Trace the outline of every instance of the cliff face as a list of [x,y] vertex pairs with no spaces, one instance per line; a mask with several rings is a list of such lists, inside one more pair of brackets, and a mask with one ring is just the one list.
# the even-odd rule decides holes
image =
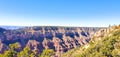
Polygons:
[[1,53],[4,52],[5,48],[4,50],[4,46],[7,50],[9,44],[12,44],[17,42],[20,43],[21,49],[22,50],[25,46],[29,46],[31,49],[32,50],[37,54],[38,53],[40,53],[44,50],[42,49],[49,48],[54,49],[56,56],[60,56],[60,54],[69,50],[85,44],[89,42],[91,38],[95,33],[97,31],[103,28],[99,28],[85,27],[56,27],[46,26],[44,27],[27,27],[19,29],[14,30],[10,30],[0,29],[0,42],[1,40],[0,45],[0,51]]
[[95,33],[93,37],[91,39],[89,43],[81,47],[70,50],[67,52],[61,55],[63,56],[60,57],[120,57],[120,50],[119,52],[120,48],[120,25],[118,26],[112,26],[107,28],[101,29]]

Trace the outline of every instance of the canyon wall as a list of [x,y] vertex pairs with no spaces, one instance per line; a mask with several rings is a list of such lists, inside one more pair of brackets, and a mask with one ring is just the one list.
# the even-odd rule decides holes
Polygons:
[[13,30],[9,30],[1,28],[0,29],[0,53],[2,53],[6,50],[9,49],[9,46],[7,45],[15,43],[19,43],[19,47],[20,46],[18,51],[22,50],[25,46],[29,46],[31,50],[33,50],[35,54],[36,54],[40,53],[46,48],[54,49],[56,56],[58,56],[58,57],[63,53],[69,50],[80,46],[85,44],[89,42],[94,34],[101,29],[102,29],[104,28],[94,27],[65,27],[49,26],[37,26],[33,27],[26,27],[18,29]]

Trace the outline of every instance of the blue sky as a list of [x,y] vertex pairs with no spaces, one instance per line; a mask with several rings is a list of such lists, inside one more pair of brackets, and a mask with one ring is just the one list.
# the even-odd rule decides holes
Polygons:
[[80,26],[97,27],[102,27],[109,26],[109,24],[113,25],[116,24],[120,24],[120,0],[0,0],[0,25],[6,25],[23,26],[55,26]]

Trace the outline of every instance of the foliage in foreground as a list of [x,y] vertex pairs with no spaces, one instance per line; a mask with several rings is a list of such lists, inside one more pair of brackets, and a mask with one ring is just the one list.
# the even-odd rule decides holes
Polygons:
[[15,44],[11,44],[9,45],[10,49],[6,51],[2,54],[0,54],[0,57],[52,57],[50,56],[54,55],[54,50],[50,49],[48,49],[42,50],[44,51],[40,54],[33,54],[35,53],[31,50],[30,49],[27,45],[22,51],[18,52],[15,50],[18,48],[18,44],[16,42]]
[[96,42],[93,42],[92,39],[88,45],[87,43],[87,46],[90,46],[87,48],[85,48],[86,45],[85,45],[79,48],[78,48],[71,50],[64,54],[63,55],[62,57],[120,57],[120,29],[116,29],[111,33],[109,34],[113,34],[111,36],[107,35],[109,36],[105,36],[101,38],[102,39]]

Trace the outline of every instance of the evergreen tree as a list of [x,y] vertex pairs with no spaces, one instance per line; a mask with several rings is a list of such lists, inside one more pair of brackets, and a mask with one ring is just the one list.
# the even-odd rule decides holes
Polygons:
[[39,57],[50,57],[55,54],[53,49],[45,49]]
[[34,57],[35,56],[33,52],[32,52],[28,46],[27,46],[22,50],[24,51],[19,52],[17,55],[17,57]]

